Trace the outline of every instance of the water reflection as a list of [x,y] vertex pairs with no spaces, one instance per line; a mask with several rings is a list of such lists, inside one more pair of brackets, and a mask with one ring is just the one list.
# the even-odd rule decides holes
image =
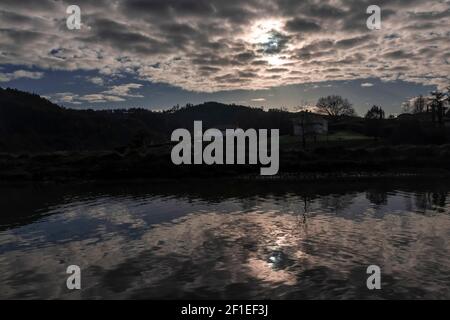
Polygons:
[[388,201],[388,193],[385,191],[383,190],[371,189],[366,192],[366,198],[373,204],[377,206],[387,205]]
[[[0,298],[61,298],[65,299],[94,298],[199,299],[210,298],[257,299],[368,298],[450,298],[450,221],[449,184],[434,182],[386,184],[382,183],[334,185],[267,184],[223,182],[212,188],[210,184],[173,185],[169,184],[122,186],[85,185],[61,187],[8,187],[1,193],[0,204],[6,213],[0,219]],[[69,293],[65,287],[66,267],[71,264],[81,265],[83,290]],[[383,291],[371,292],[366,289],[366,267],[373,264],[379,265],[383,272]]]

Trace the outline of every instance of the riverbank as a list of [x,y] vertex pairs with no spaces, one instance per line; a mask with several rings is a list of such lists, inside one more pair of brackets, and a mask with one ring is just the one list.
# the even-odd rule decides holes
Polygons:
[[434,146],[408,146],[381,146],[370,148],[344,148],[325,147],[308,150],[293,148],[280,150],[280,174],[272,177],[260,177],[258,166],[241,165],[221,166],[217,165],[179,166],[173,165],[170,158],[170,148],[166,146],[144,150],[131,150],[121,153],[117,151],[85,152],[60,152],[36,154],[0,154],[0,181],[66,181],[89,180],[148,180],[209,179],[224,178],[266,180],[300,180],[365,179],[398,177],[425,176],[450,177],[450,145]]

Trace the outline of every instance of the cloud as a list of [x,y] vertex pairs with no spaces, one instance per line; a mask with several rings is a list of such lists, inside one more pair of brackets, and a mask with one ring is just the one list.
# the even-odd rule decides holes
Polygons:
[[43,97],[54,102],[55,103],[64,105],[67,104],[78,105],[83,104],[81,103],[83,102],[79,101],[80,97],[78,94],[70,92],[59,92],[61,93],[56,93],[48,95],[44,95]]
[[122,102],[126,100],[120,97],[102,94],[91,94],[89,95],[85,95],[79,98],[80,100],[92,103],[96,103],[113,102]]
[[362,35],[364,36],[359,36],[351,38],[343,39],[336,42],[335,45],[338,48],[343,49],[354,48],[358,46],[368,42],[368,40],[372,37],[369,35]]
[[383,57],[394,60],[406,59],[410,59],[414,58],[414,54],[403,50],[393,50],[395,51],[390,51],[384,54]]
[[[323,81],[377,78],[385,81],[400,80],[443,86],[449,82],[450,67],[449,60],[450,2],[429,0],[382,0],[378,2],[382,9],[382,30],[372,32],[366,28],[367,7],[373,3],[368,0],[327,0],[319,1],[267,0],[121,0],[113,3],[105,0],[94,1],[80,0],[76,3],[82,8],[83,29],[70,31],[65,26],[65,10],[71,1],[22,1],[2,0],[0,4],[0,65],[35,66],[44,70],[88,70],[100,72],[102,78],[120,76],[142,82],[162,83],[197,92],[213,92],[225,90],[247,89],[254,90],[301,83],[317,83]],[[140,97],[141,87],[118,87],[94,94],[127,98]],[[0,81],[10,81],[15,75],[0,73]],[[93,84],[104,86],[100,79],[90,79]],[[34,79],[43,75],[29,73],[28,78]],[[287,69],[275,74],[276,69]]]
[[104,79],[100,77],[87,77],[86,80],[91,83],[99,86],[103,86],[105,83]]
[[140,89],[144,85],[133,83],[128,83],[130,84],[126,84],[114,86],[110,88],[110,90],[102,92],[105,94],[113,95],[123,97],[124,97],[140,98],[144,96],[137,94],[132,94],[129,92],[136,89]]
[[293,18],[295,19],[289,20],[286,24],[286,29],[291,32],[310,32],[319,31],[321,28],[319,24],[314,21],[307,19],[297,18]]
[[45,76],[43,72],[32,72],[24,70],[17,70],[11,73],[0,73],[0,82],[7,82],[23,78],[38,80]]
[[[80,104],[84,102],[95,103],[118,102],[123,102],[127,100],[124,98],[142,98],[143,96],[139,94],[132,94],[131,91],[133,90],[140,89],[143,85],[135,83],[129,83],[127,84],[112,86],[106,91],[82,95],[81,96],[77,94],[69,92],[57,93],[50,95],[49,94],[49,98],[55,102],[58,103]],[[88,78],[88,82],[89,81],[93,83],[103,84],[100,77],[95,77],[93,78]]]
[[255,98],[250,100],[253,102],[263,102],[267,100],[264,98]]

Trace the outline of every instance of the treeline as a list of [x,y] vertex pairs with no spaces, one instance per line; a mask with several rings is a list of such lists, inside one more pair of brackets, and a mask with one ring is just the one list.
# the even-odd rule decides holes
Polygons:
[[202,120],[205,127],[228,126],[237,126],[244,129],[251,128],[279,128],[283,134],[289,134],[292,130],[292,125],[290,119],[296,115],[284,111],[274,110],[267,112],[260,109],[234,105],[232,106],[211,102],[196,106],[190,105],[181,108],[177,107],[164,112],[153,112],[145,109],[113,110],[106,110],[100,111],[67,109],[54,104],[38,95],[24,92],[14,89],[0,89],[0,152],[33,152],[110,150],[123,147],[138,147],[144,145],[155,145],[168,142],[173,131],[178,128],[191,128],[195,120]]
[[[378,138],[389,139],[390,142],[397,143],[422,144],[442,144],[450,142],[450,111],[448,106],[450,105],[450,87],[445,91],[432,91],[429,96],[420,95],[409,100],[403,104],[403,109],[405,113],[398,117],[396,122],[389,121],[385,121],[386,117],[384,110],[379,106],[374,105],[367,113],[365,117],[365,124],[366,134]],[[395,119],[392,115],[389,119]]]
[[73,150],[89,150],[110,149],[129,142],[141,132],[154,139],[160,137],[157,126],[160,122],[157,114],[145,113],[146,119],[150,119],[154,124],[153,128],[144,121],[137,116],[128,115],[122,112],[96,111],[88,110],[80,111],[62,108],[39,96],[11,89],[0,89],[0,151],[7,152]]
[[[104,110],[100,111],[67,109],[54,104],[38,95],[24,92],[14,89],[0,89],[0,152],[7,153],[67,151],[89,151],[123,149],[134,149],[146,146],[157,146],[169,142],[171,134],[175,129],[182,128],[191,129],[195,120],[203,120],[204,128],[237,127],[244,129],[255,128],[280,129],[280,135],[288,135],[293,133],[292,119],[301,117],[302,113],[276,109],[265,111],[261,109],[235,105],[228,105],[212,102],[194,106],[189,104],[184,107],[177,106],[164,112],[154,112],[144,109],[136,109]],[[428,97],[419,97],[410,102],[408,110],[412,114],[386,118],[385,113],[381,107],[375,106],[370,109],[364,118],[357,117],[352,105],[348,100],[339,96],[330,96],[319,99],[315,109],[328,120],[330,131],[350,131],[367,135],[390,144],[441,144],[450,142],[449,128],[444,125],[449,116],[447,106],[449,102],[450,93],[437,92]]]
[[450,86],[444,91],[440,91],[438,90],[431,92],[429,96],[425,96],[421,95],[410,100],[404,103],[403,107],[405,112],[415,114],[429,114],[431,118],[432,123],[435,124],[444,125],[445,118],[449,116],[450,94]]
[[449,109],[450,101],[450,86],[446,92],[442,91],[434,91],[427,97],[421,96],[413,98],[403,105],[405,113],[399,116],[390,115],[388,118],[382,107],[375,105],[370,108],[363,118],[356,116],[356,112],[350,102],[346,99],[340,96],[334,95],[320,98],[315,106],[316,111],[327,116],[329,124],[330,131],[349,131],[372,137],[380,143],[387,145],[400,144],[413,144],[417,145],[426,144],[434,144],[436,145],[450,143],[450,113]]

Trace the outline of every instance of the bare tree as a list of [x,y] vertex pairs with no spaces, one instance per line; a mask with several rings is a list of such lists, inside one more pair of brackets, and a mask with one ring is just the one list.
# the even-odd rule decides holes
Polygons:
[[434,91],[431,93],[432,99],[431,98],[432,118],[434,124],[436,121],[436,116],[439,123],[439,124],[443,124],[443,121],[445,109],[444,105],[445,101],[445,94],[442,92],[438,91]]
[[[450,85],[449,87],[448,85],[446,94],[446,98],[445,100],[448,106],[448,107],[445,108],[445,110],[446,110],[450,108]],[[449,115],[447,112],[447,116]],[[443,111],[445,112],[447,111]]]
[[407,101],[406,101],[402,104],[402,108],[403,112],[408,113],[410,113],[412,109],[412,105],[410,100]]
[[413,105],[413,113],[423,113],[426,109],[426,99],[422,96],[424,95],[421,95],[415,99]]
[[333,117],[348,116],[352,116],[357,115],[351,104],[348,100],[341,97],[337,95],[333,95],[331,96],[323,97],[319,99],[316,106],[318,110],[322,113],[326,114]]
[[403,103],[402,107],[404,112],[409,113],[417,114],[425,112],[429,112],[429,106],[430,108],[429,102],[429,98],[423,96],[423,95],[419,95],[421,96],[415,97]]

